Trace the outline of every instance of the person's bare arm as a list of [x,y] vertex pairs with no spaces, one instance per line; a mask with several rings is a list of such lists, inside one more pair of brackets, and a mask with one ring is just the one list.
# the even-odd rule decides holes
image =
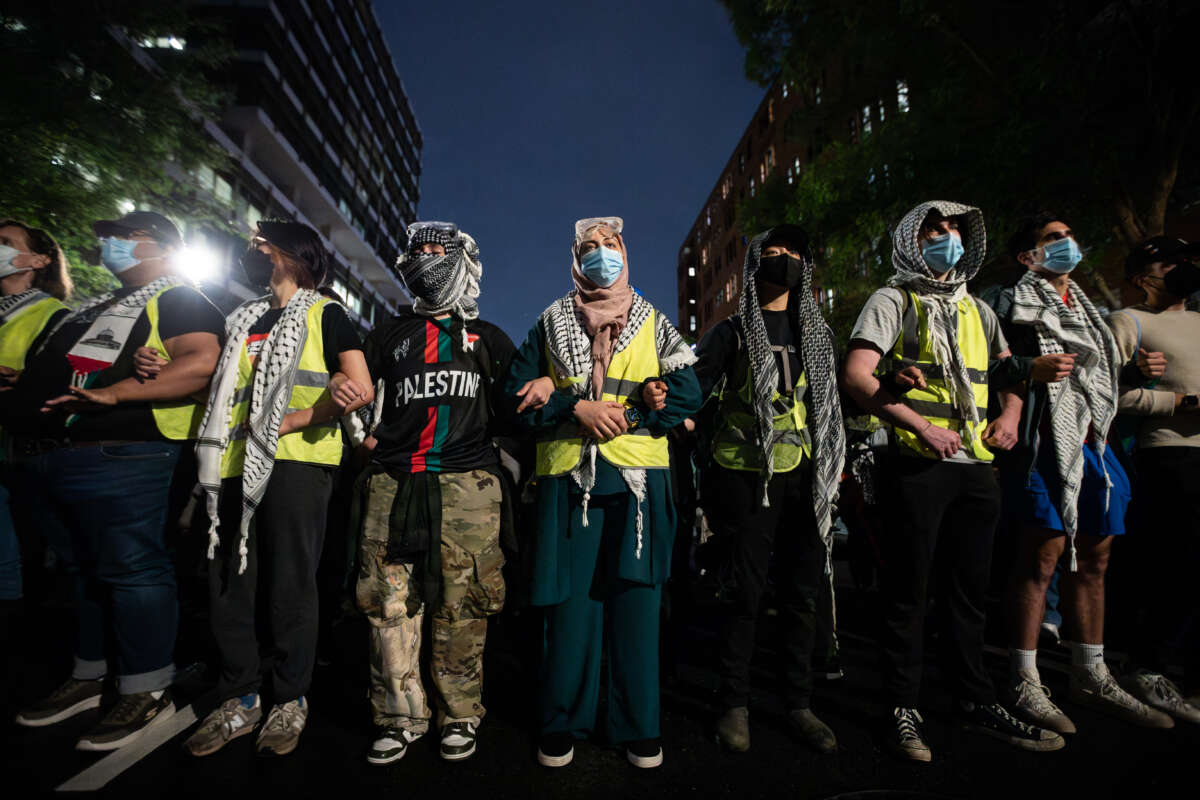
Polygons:
[[374,401],[374,389],[362,350],[348,350],[339,354],[339,370],[330,379],[329,394],[310,408],[296,410],[285,415],[280,425],[280,436],[314,425],[321,424],[346,415]]

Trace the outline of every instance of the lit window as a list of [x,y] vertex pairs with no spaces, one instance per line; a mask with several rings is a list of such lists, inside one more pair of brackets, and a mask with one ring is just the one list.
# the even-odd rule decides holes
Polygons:
[[783,82],[781,88],[782,92],[782,97],[786,99],[788,96],[788,82]]
[[223,203],[227,204],[231,204],[233,199],[232,190],[232,186],[224,179],[218,175],[215,180],[214,189],[214,196]]
[[872,122],[871,117],[871,105],[863,106],[861,120],[861,129],[863,137],[869,135],[871,131],[871,126]]
[[696,331],[696,318],[694,315],[690,315],[689,320],[689,329],[692,333]]
[[768,174],[772,171],[775,165],[775,151],[773,146],[769,146],[765,157],[766,165],[766,170]]
[[900,112],[907,112],[909,109],[909,89],[906,82],[902,81],[897,81],[897,107]]
[[878,116],[880,123],[884,122],[886,118],[885,105],[883,101],[879,100],[877,105],[878,111]]
[[814,89],[814,105],[821,105],[822,93],[822,88],[819,82]]
[[248,227],[254,228],[263,217],[262,211],[252,204],[247,207],[245,218]]
[[752,198],[755,194],[756,187],[754,178],[751,176],[749,184],[749,193]]
[[688,276],[691,277],[695,277],[695,268],[693,267],[689,267],[688,270]]
[[767,116],[768,120],[768,124],[772,124],[775,120],[774,111],[774,101],[772,98],[768,103]]
[[689,298],[688,302],[690,306],[691,305],[695,305],[696,302],[695,298]]

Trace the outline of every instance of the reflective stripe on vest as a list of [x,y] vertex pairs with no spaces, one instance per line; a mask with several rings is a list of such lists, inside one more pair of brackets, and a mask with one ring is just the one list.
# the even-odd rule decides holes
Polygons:
[[[150,405],[157,429],[165,438],[176,441],[194,439],[198,433],[205,406],[203,398],[207,390],[200,394],[201,399],[190,397],[176,401],[155,401]],[[154,349],[163,359],[170,360],[159,331],[159,313],[158,302],[163,293],[177,287],[177,284],[165,288],[156,294],[147,302],[145,310],[150,327],[150,331],[144,346]]]
[[[287,411],[310,408],[328,396],[329,374],[326,369],[323,342],[322,319],[323,309],[330,301],[323,297],[310,307],[306,321],[307,331]],[[330,420],[280,437],[276,449],[276,459],[323,465],[337,466],[342,456],[342,442],[337,420]],[[244,344],[238,359],[238,376],[231,417],[230,440],[222,459],[221,478],[241,475],[245,450],[245,423],[248,419],[255,366],[249,357],[248,347]]]
[[[640,403],[639,390],[647,379],[659,377],[659,365],[655,335],[657,311],[652,311],[628,345],[612,357],[604,384],[600,400],[624,403],[628,400]],[[665,469],[669,467],[669,451],[666,437],[656,437],[643,427],[598,445],[599,455],[614,466],[650,469]],[[536,472],[537,476],[555,476],[570,473],[581,463],[584,450],[578,424],[573,420],[544,433],[537,443]],[[553,367],[548,368],[558,390],[576,383],[569,378],[559,377]]]
[[[896,343],[891,358],[881,361],[878,374],[898,371],[914,364],[925,374],[927,389],[912,388],[902,396],[902,402],[934,425],[961,433],[963,446],[973,458],[990,462],[994,457],[982,442],[982,435],[987,423],[988,388],[987,373],[989,354],[987,338],[975,300],[969,294],[957,302],[958,343],[971,383],[979,420],[975,430],[974,444],[969,445],[967,439],[968,422],[951,402],[944,371],[934,360],[932,335],[927,312],[916,295],[909,291],[901,333]],[[912,431],[894,427],[893,432],[898,443],[919,455],[929,458],[936,458]]]
[[53,297],[45,297],[16,312],[0,329],[0,365],[19,371],[24,369],[26,356],[35,339],[40,335],[53,315],[60,310],[68,308],[63,302]]
[[[757,417],[753,410],[752,387],[748,355],[744,350],[739,353],[734,373],[744,376],[739,389],[735,392],[727,387],[722,389],[712,449],[714,460],[727,469],[758,472],[764,468],[762,446],[757,427]],[[807,410],[803,400],[807,387],[806,373],[801,371],[791,397],[786,397],[776,389],[772,399],[773,406],[782,412],[773,417],[774,439],[771,452],[774,472],[779,473],[793,471],[806,457],[811,458],[811,435],[806,426]]]

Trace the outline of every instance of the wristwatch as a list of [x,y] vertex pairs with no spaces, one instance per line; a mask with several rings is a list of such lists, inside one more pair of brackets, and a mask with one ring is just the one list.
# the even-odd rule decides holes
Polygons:
[[637,407],[631,406],[626,408],[625,413],[625,420],[629,423],[630,429],[635,429],[641,427],[644,422],[644,418],[640,410]]

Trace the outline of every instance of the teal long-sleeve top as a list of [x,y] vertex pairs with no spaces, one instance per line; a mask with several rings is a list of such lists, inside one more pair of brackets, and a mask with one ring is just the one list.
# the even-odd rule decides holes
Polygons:
[[[597,460],[596,480],[591,495],[593,503],[603,496],[629,494],[621,539],[601,548],[600,558],[606,559],[604,577],[652,585],[664,583],[669,575],[676,520],[668,470],[647,469],[646,497],[642,504],[642,557],[636,557],[637,528],[637,506],[618,469],[599,456]],[[566,543],[573,527],[581,524],[582,494],[569,475],[537,478],[530,600],[533,605],[552,605],[562,602],[572,593],[572,580],[592,580],[593,575],[572,576]],[[658,411],[642,409],[645,427],[655,436],[663,436],[699,409],[702,400],[699,383],[691,367],[684,367],[662,377],[668,388],[665,408]],[[548,375],[544,325],[540,320],[533,326],[511,364],[505,391],[514,395],[526,382]],[[578,397],[566,390],[557,390],[542,408],[519,414],[516,427],[534,432],[572,421]]]

